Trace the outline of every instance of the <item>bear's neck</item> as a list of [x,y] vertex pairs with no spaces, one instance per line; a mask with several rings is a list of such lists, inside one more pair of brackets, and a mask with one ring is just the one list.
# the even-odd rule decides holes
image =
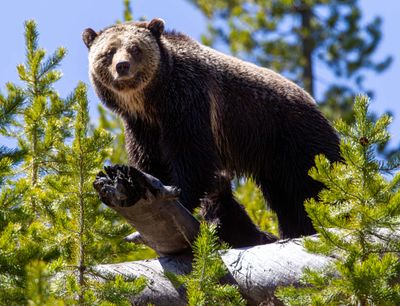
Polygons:
[[114,93],[118,102],[119,107],[123,110],[123,112],[128,114],[129,116],[140,117],[144,119],[151,119],[147,110],[144,92],[141,90],[130,91],[126,90],[128,91],[116,92]]

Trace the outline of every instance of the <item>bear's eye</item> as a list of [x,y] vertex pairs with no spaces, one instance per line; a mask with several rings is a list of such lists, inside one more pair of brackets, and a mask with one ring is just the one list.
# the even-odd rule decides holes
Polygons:
[[135,45],[135,46],[130,47],[128,50],[128,52],[134,56],[136,56],[140,55],[142,51],[141,50],[139,47]]
[[106,55],[107,58],[112,58],[112,57],[115,53],[116,52],[116,48],[112,48],[108,50],[105,55]]

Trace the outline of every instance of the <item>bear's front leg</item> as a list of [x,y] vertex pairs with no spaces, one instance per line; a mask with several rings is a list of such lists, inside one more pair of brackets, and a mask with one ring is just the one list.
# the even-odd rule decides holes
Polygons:
[[226,242],[232,247],[243,247],[271,243],[278,239],[274,235],[261,231],[252,221],[243,207],[234,198],[232,193],[229,179],[221,175],[216,163],[218,159],[213,151],[202,148],[195,148],[192,143],[187,143],[182,150],[175,150],[171,161],[174,183],[181,189],[180,201],[191,212],[202,203],[201,211],[202,215],[206,221],[216,224],[219,237]]
[[169,168],[165,160],[164,161],[162,152],[160,148],[160,134],[159,127],[151,124],[138,117],[125,116],[123,119],[125,134],[125,143],[128,155],[128,161],[130,166],[135,167],[159,179],[164,184],[171,184]]

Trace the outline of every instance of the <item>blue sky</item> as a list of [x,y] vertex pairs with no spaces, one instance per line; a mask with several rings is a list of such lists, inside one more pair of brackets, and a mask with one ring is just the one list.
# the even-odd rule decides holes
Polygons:
[[[24,53],[23,24],[26,19],[33,19],[37,22],[40,35],[40,46],[44,47],[49,53],[54,51],[59,45],[68,48],[68,54],[61,67],[64,77],[56,84],[56,88],[64,98],[73,89],[80,80],[89,84],[87,69],[87,51],[81,39],[81,33],[85,27],[89,27],[98,30],[115,22],[115,20],[122,17],[122,0],[76,0],[62,1],[40,0],[12,0],[1,3],[0,34],[1,39],[0,56],[0,89],[4,94],[4,84],[9,81],[17,82],[16,65],[24,61]],[[374,90],[376,94],[371,106],[372,110],[379,114],[389,110],[396,116],[390,130],[393,136],[393,145],[397,145],[400,141],[400,93],[396,91],[400,85],[400,41],[399,37],[400,25],[400,1],[396,0],[377,1],[373,0],[361,0],[361,5],[365,19],[369,19],[376,15],[382,16],[384,20],[383,27],[384,38],[377,53],[377,58],[382,58],[386,55],[390,54],[394,56],[394,61],[391,67],[382,75],[367,74],[365,86]],[[145,16],[149,19],[156,17],[162,17],[166,22],[166,27],[170,29],[174,28],[189,35],[195,39],[199,39],[201,34],[206,31],[206,20],[197,9],[184,0],[132,0],[132,5],[135,18]],[[92,118],[96,119],[96,105],[100,102],[89,85],[89,95]],[[329,81],[333,78],[323,70],[317,68],[317,72],[320,77]]]

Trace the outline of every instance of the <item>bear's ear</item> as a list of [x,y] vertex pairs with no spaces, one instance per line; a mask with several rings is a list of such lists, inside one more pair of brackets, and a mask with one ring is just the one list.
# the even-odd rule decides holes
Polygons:
[[163,20],[159,18],[154,18],[156,19],[151,20],[147,27],[156,37],[160,37],[164,30],[164,20]]
[[87,47],[89,50],[94,40],[97,36],[98,35],[93,29],[89,28],[88,28],[83,31],[82,36],[83,41]]

